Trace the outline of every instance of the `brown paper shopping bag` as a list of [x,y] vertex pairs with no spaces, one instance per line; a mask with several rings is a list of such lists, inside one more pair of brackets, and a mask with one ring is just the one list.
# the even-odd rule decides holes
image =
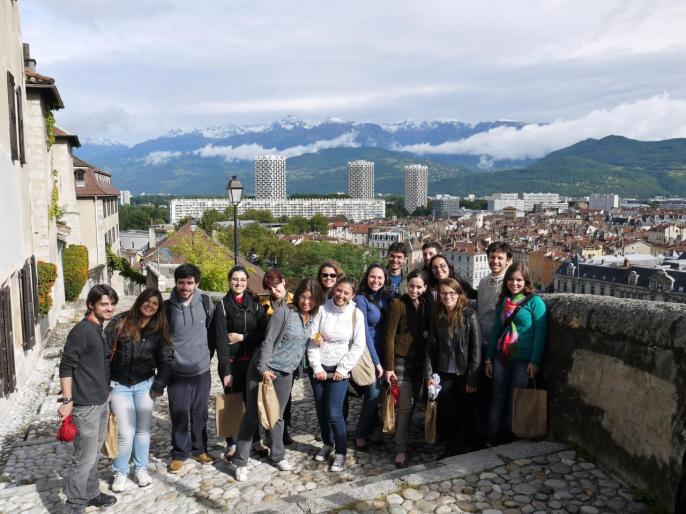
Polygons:
[[395,408],[393,395],[386,389],[382,394],[381,414],[382,418],[382,431],[385,433],[393,433],[395,430]]
[[437,436],[437,401],[427,401],[427,405],[425,415],[425,421],[424,425],[425,431],[425,442],[429,444],[435,444]]
[[105,439],[101,451],[103,456],[114,460],[118,455],[118,429],[115,415],[110,411],[108,418],[107,431]]
[[242,418],[245,412],[245,407],[241,393],[233,393],[229,394],[220,394],[215,396],[215,418],[217,437],[224,438],[234,436],[238,433]]
[[267,430],[271,430],[279,419],[280,417],[280,406],[272,381],[269,379],[263,379],[258,386],[258,409],[260,421],[263,427]]
[[512,430],[515,435],[520,438],[539,439],[545,436],[547,431],[547,391],[539,389],[514,388],[513,395]]

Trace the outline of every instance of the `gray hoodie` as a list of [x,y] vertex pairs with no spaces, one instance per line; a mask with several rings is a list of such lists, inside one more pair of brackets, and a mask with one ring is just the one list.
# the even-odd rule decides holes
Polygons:
[[170,322],[174,340],[174,360],[172,366],[172,374],[188,377],[202,374],[210,370],[210,352],[208,344],[208,336],[206,326],[206,314],[202,303],[200,290],[196,289],[190,304],[187,307],[177,295],[175,288],[170,295],[171,315]]

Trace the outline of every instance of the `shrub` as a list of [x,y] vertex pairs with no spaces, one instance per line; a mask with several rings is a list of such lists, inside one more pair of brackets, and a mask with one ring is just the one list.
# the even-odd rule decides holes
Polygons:
[[81,245],[70,245],[65,248],[63,255],[64,283],[65,283],[65,296],[66,300],[71,301],[75,300],[81,292],[88,278],[88,270],[89,266],[88,259],[88,251],[86,247]]
[[47,315],[51,308],[53,303],[51,293],[52,289],[57,277],[57,268],[54,264],[41,261],[37,263],[38,292],[39,308],[39,314],[43,316]]
[[113,272],[114,270],[119,271],[120,275],[140,285],[146,285],[146,276],[132,269],[129,263],[126,259],[115,254],[112,250],[110,245],[106,245],[107,263],[108,271]]

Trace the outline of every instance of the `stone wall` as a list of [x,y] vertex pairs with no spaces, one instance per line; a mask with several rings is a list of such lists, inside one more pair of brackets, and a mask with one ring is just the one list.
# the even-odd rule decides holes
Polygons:
[[686,447],[685,413],[686,407],[686,309],[681,305],[585,295],[560,294],[543,296],[549,308],[549,327],[543,373],[544,382],[549,395],[549,429],[552,437],[571,443],[586,451],[631,483],[654,491],[669,502],[675,493],[679,478],[681,457]]

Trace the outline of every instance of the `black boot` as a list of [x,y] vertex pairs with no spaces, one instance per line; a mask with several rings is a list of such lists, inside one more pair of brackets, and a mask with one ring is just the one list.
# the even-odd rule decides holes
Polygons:
[[115,496],[106,494],[101,492],[98,496],[89,500],[87,506],[94,506],[99,508],[104,507],[108,507],[113,505],[117,502],[117,498]]
[[284,426],[283,437],[283,444],[287,446],[293,444],[294,441],[288,432],[288,428]]

